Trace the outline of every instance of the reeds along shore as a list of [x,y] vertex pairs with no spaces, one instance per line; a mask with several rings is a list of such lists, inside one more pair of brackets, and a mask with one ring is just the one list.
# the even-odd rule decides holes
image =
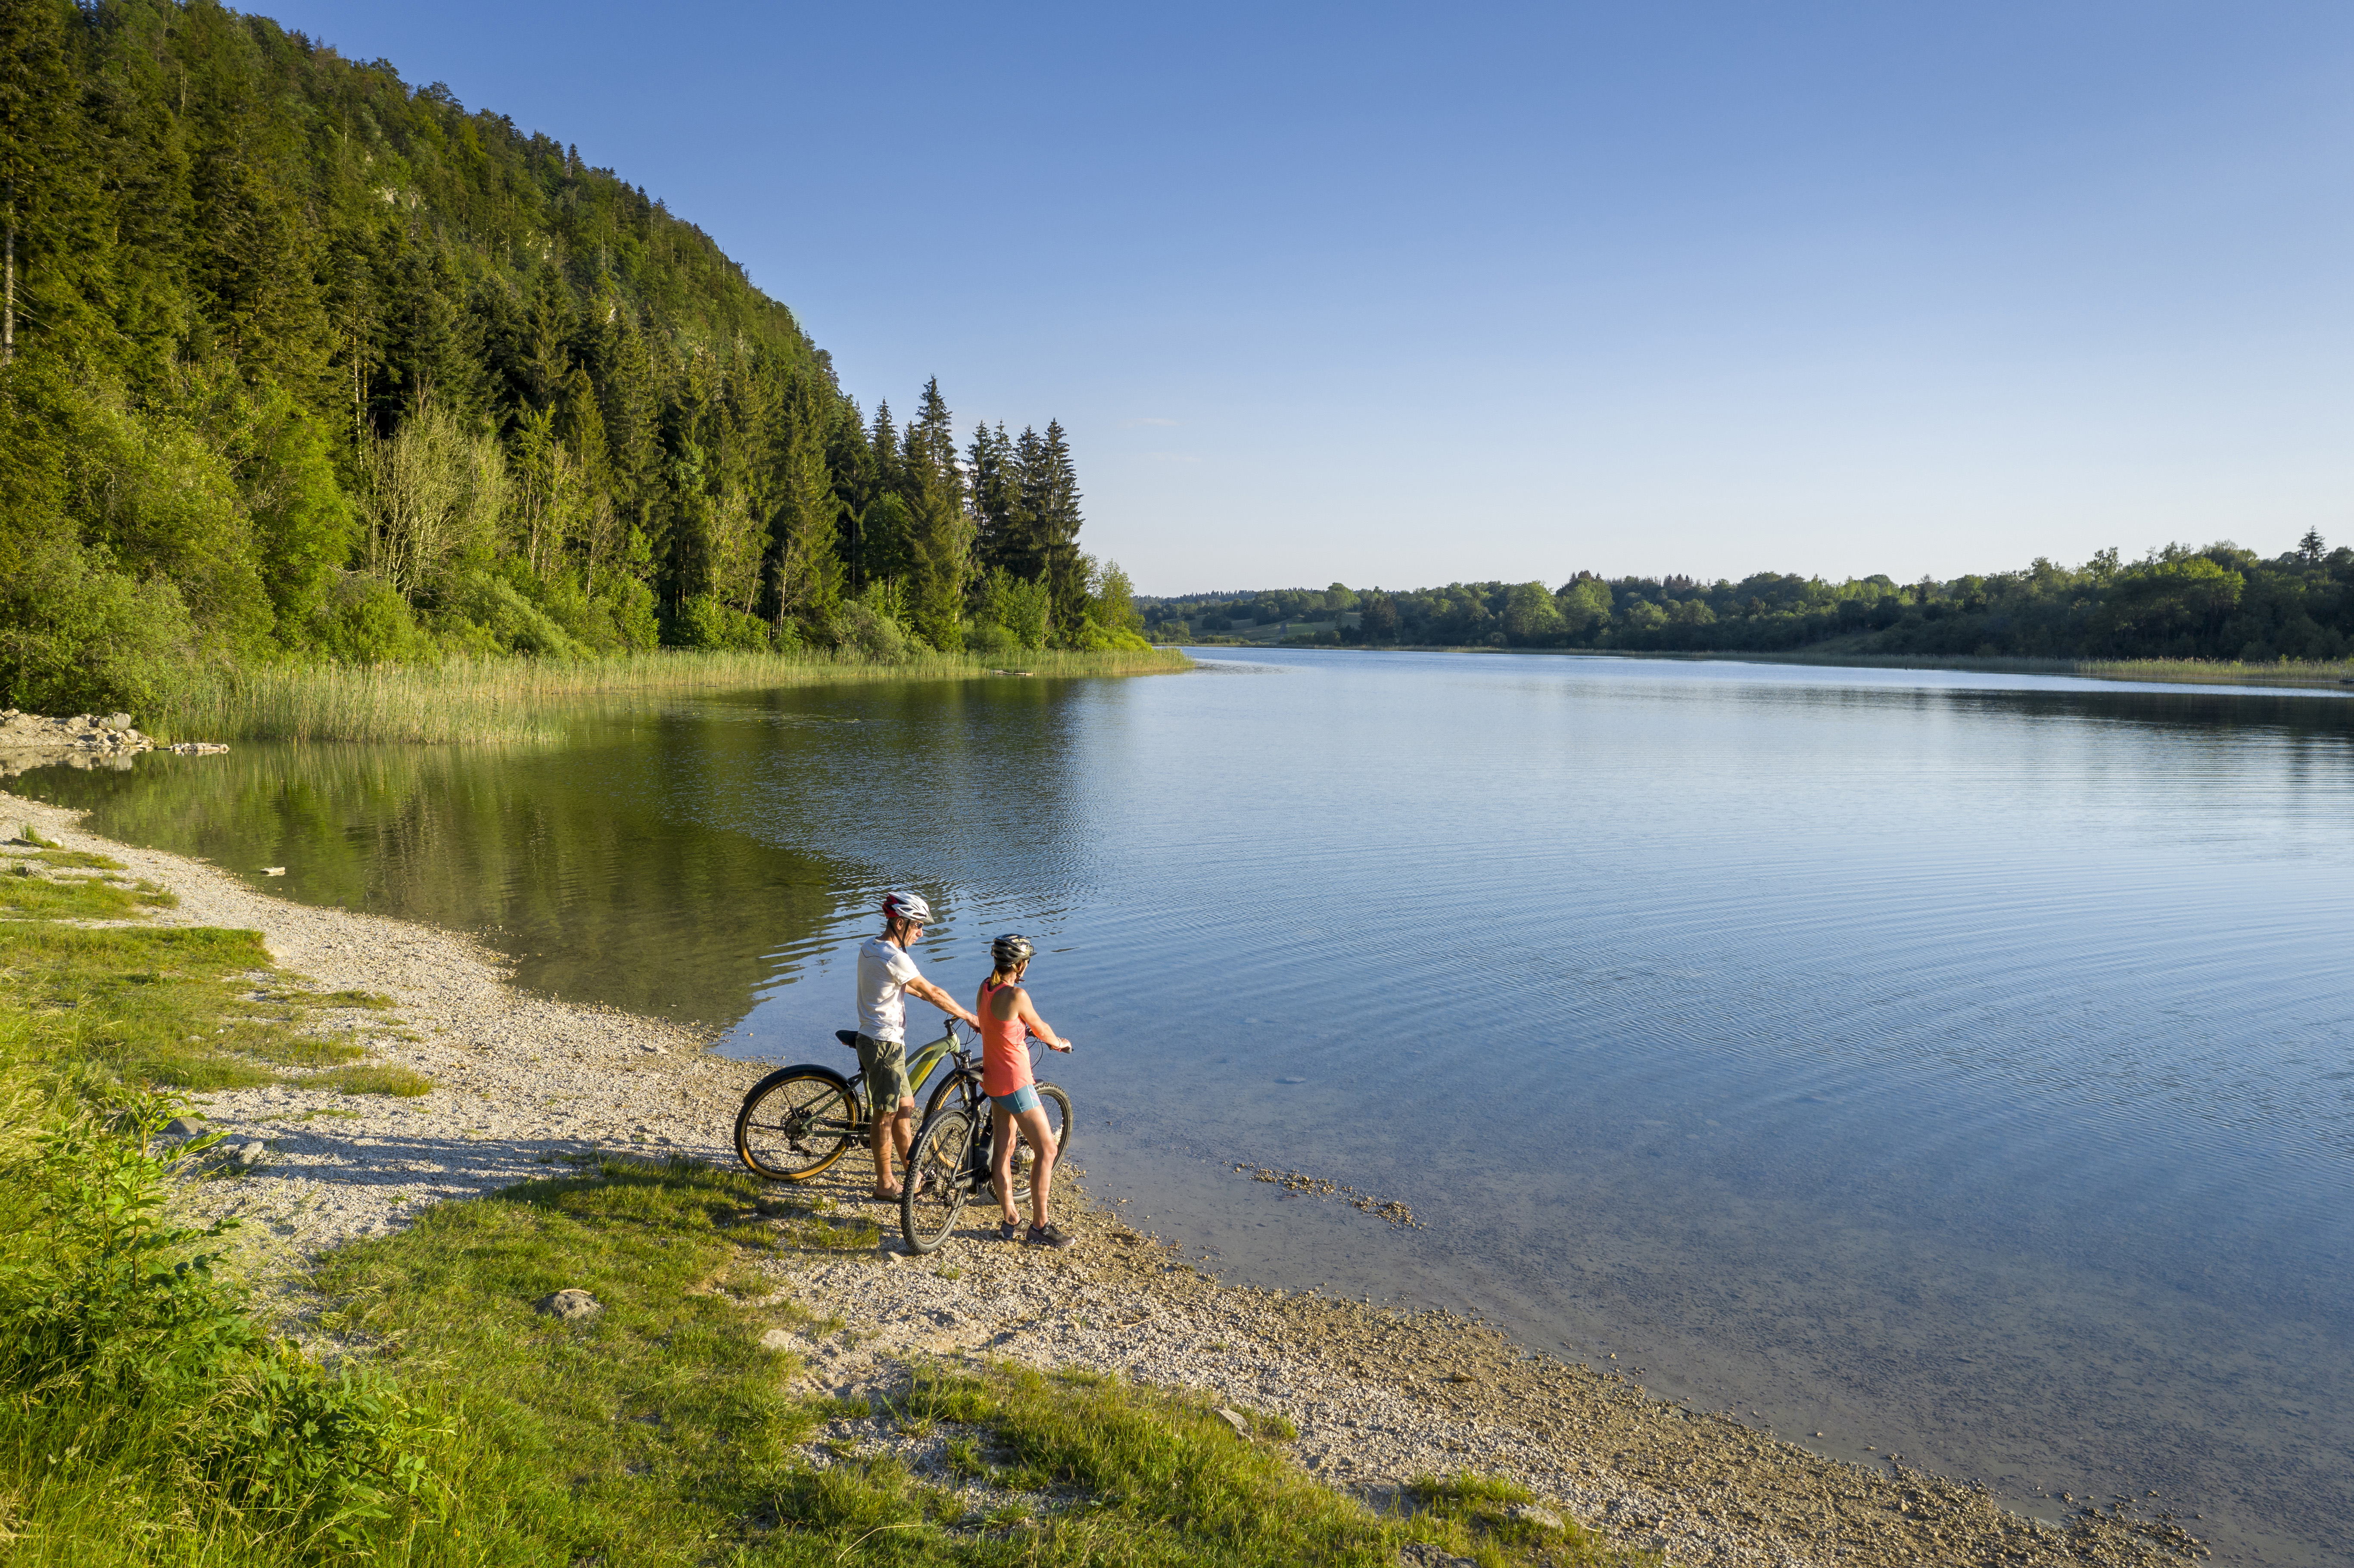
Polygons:
[[1145,652],[1029,652],[1010,663],[1003,655],[928,653],[887,663],[838,652],[754,653],[667,651],[573,662],[523,659],[487,661],[454,660],[434,666],[276,665],[228,671],[207,677],[149,721],[153,731],[172,738],[447,743],[552,740],[562,736],[564,706],[590,700],[835,683],[947,679],[1012,672],[1038,676],[1095,676],[1157,673],[1183,670],[1191,662],[1173,649]]

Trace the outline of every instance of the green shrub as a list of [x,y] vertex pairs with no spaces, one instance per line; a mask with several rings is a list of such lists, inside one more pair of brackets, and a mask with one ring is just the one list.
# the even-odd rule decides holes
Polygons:
[[684,602],[672,628],[672,641],[677,645],[698,649],[750,652],[767,651],[771,646],[767,624],[757,617],[733,608],[709,594],[694,596]]
[[118,1093],[111,1097],[111,1117],[84,1114],[63,1116],[39,1139],[25,1238],[32,1244],[0,1265],[0,1381],[18,1391],[118,1393],[133,1398],[200,1377],[229,1352],[250,1349],[255,1340],[239,1298],[210,1272],[218,1253],[200,1250],[236,1225],[225,1220],[201,1231],[175,1224],[164,1215],[164,1179],[176,1164],[217,1140],[202,1138],[166,1154],[154,1141],[179,1105],[155,1093]]
[[506,573],[469,567],[452,573],[440,586],[433,621],[444,645],[451,652],[487,657],[511,653],[557,659],[586,658],[590,651],[566,631],[542,608],[525,597]]
[[907,657],[907,639],[898,623],[864,602],[847,601],[833,624],[835,641],[844,650],[877,662],[896,662]]
[[966,652],[996,657],[1016,654],[1025,651],[1020,640],[1002,626],[993,621],[974,621],[966,623],[964,641]]
[[33,546],[0,588],[0,696],[11,706],[52,713],[128,711],[137,715],[152,713],[182,691],[193,668],[196,630],[177,588],[159,577],[139,579],[113,568],[106,552],[52,538]]
[[371,573],[345,573],[331,581],[322,596],[322,603],[309,623],[311,646],[341,663],[368,665],[389,662],[433,662],[439,655],[433,641],[419,626],[408,601],[389,582]]

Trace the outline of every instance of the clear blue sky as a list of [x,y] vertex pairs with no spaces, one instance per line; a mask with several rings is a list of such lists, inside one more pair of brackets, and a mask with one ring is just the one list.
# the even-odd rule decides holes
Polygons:
[[2342,5],[2105,3],[1220,6],[642,5],[287,0],[263,9],[284,24],[570,143],[698,224],[800,315],[862,403],[906,408],[936,374],[960,419],[1066,425],[1087,493],[1087,546],[1124,562],[1142,590],[1610,574],[1955,574],[2221,536],[2274,554],[2309,527],[2354,544],[2353,9]]

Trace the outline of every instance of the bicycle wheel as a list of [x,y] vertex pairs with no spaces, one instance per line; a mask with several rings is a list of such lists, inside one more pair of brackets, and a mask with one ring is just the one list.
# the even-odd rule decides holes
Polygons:
[[[1072,1130],[1072,1107],[1067,1095],[1055,1085],[1041,1082],[1034,1086],[1055,1134],[1056,1159],[1058,1163],[1069,1146]],[[1031,1199],[1031,1172],[1036,1160],[1026,1134],[1021,1131],[1017,1124],[1011,1135],[1016,1139],[1011,1169],[1012,1199],[1017,1211],[1025,1209]]]
[[861,1138],[865,1128],[851,1083],[827,1069],[812,1066],[786,1068],[761,1080],[747,1095],[735,1126],[738,1156],[756,1172],[774,1180],[802,1181],[832,1165]]
[[903,1235],[911,1250],[921,1255],[937,1250],[952,1232],[971,1191],[970,1163],[979,1120],[970,1111],[952,1106],[939,1117],[928,1120],[915,1141],[902,1180],[901,1215]]
[[953,1070],[942,1076],[925,1104],[918,1126],[928,1125],[953,1098],[961,1108],[980,1112],[986,1108],[985,1097],[981,1091],[981,1079],[976,1070]]

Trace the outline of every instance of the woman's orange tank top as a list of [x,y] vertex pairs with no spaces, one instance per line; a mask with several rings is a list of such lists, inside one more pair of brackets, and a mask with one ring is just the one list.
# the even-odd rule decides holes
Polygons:
[[993,1017],[988,1003],[1005,983],[992,979],[983,983],[981,1033],[983,1044],[983,1092],[993,1097],[1012,1094],[1034,1081],[1029,1060],[1026,1026],[1018,1013],[1002,1021]]

